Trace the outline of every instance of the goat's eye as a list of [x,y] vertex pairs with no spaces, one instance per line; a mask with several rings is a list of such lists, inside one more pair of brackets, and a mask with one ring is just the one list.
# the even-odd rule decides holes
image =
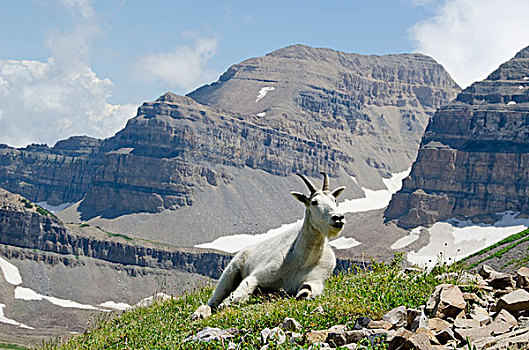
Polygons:
[[317,205],[318,203],[318,201],[317,200],[313,200],[311,203],[311,205]]

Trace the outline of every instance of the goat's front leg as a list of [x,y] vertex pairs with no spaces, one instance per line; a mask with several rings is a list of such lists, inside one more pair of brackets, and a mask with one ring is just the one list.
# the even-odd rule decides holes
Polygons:
[[254,291],[258,285],[257,279],[254,275],[250,275],[241,281],[240,285],[218,306],[221,308],[227,307],[233,304],[239,303],[247,301],[249,297]]
[[311,299],[316,297],[322,294],[324,286],[322,282],[318,281],[312,281],[310,282],[305,282],[299,289],[296,295],[296,299]]

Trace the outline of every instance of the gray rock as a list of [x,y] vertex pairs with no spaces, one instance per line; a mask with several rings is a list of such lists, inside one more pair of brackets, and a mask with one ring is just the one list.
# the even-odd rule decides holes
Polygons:
[[519,288],[529,289],[529,267],[521,267],[516,273],[516,287]]
[[512,326],[516,326],[518,323],[518,322],[514,316],[506,310],[504,309],[503,309],[494,317],[494,321],[497,322],[504,322]]
[[414,332],[419,328],[427,328],[428,326],[428,319],[424,313],[424,312],[421,311],[415,318],[412,323],[410,329]]
[[277,327],[276,327],[272,329],[266,328],[261,331],[260,337],[260,341],[262,345],[268,344],[269,342],[273,340],[276,344],[281,344],[285,342],[286,340],[286,336],[283,330]]
[[508,294],[503,296],[497,303],[497,309],[499,310],[504,309],[512,313],[522,311],[529,310],[529,293],[523,289],[518,289]]
[[492,321],[492,317],[489,315],[488,311],[481,307],[477,305],[474,305],[471,311],[469,316],[473,319],[479,322],[480,326],[482,326],[488,324]]
[[441,318],[445,318],[450,317],[454,318],[466,307],[466,303],[463,298],[463,294],[457,286],[453,285],[441,285],[439,290],[438,295],[435,299],[435,306],[433,310],[433,314],[437,317]]
[[281,328],[286,331],[290,331],[297,332],[301,330],[303,328],[300,323],[296,320],[292,318],[288,318],[287,316],[282,323]]
[[397,328],[404,327],[407,325],[407,310],[405,306],[401,306],[393,309],[388,312],[383,316],[382,320],[383,320],[393,325],[393,328]]
[[200,331],[196,335],[186,339],[186,341],[192,340],[195,341],[207,342],[233,338],[233,336],[239,333],[239,330],[234,328],[224,329],[207,327]]

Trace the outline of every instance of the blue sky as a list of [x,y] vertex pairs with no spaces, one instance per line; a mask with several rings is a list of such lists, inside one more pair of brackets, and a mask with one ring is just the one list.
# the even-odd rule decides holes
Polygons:
[[122,127],[127,119],[134,116],[137,106],[168,91],[184,94],[199,86],[213,81],[231,65],[250,57],[260,56],[284,46],[297,43],[365,54],[380,54],[410,52],[423,52],[437,59],[462,87],[483,78],[501,63],[529,44],[529,0],[358,0],[340,1],[328,0],[310,1],[225,1],[93,0],[0,0],[0,143],[21,146],[31,142],[45,142],[51,145],[57,140],[75,134],[86,134],[97,137],[108,137]]

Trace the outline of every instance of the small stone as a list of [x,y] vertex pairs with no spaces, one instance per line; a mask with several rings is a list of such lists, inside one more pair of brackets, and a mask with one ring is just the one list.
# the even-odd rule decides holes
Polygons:
[[432,349],[432,347],[430,343],[430,341],[427,335],[423,333],[419,333],[421,334],[416,334],[407,339],[406,342],[398,349],[406,350],[410,349],[423,350],[428,350]]
[[446,328],[440,331],[435,334],[436,338],[442,346],[448,343],[449,341],[456,340],[455,334],[454,333],[451,328]]
[[527,267],[521,267],[516,273],[516,287],[519,288],[529,289],[529,268]]
[[358,317],[355,321],[355,323],[353,327],[353,330],[359,330],[363,329],[367,327],[371,321],[371,319],[367,317],[365,317],[361,316],[363,317]]
[[482,265],[478,271],[478,274],[484,278],[485,279],[493,278],[498,276],[502,274],[496,271],[491,267],[487,265]]
[[410,337],[414,335],[415,334],[403,328],[398,328],[392,336],[390,341],[389,337],[388,339],[389,347],[390,350],[395,349],[397,349],[405,343]]
[[383,320],[393,325],[393,328],[398,328],[406,326],[407,322],[407,311],[405,306],[401,306],[391,310],[383,316]]
[[328,330],[328,332],[343,332],[347,330],[347,326],[343,325],[332,325]]
[[497,310],[504,309],[512,313],[522,311],[529,310],[529,293],[523,289],[518,289],[508,294],[503,296],[497,303]]
[[478,328],[480,327],[480,323],[478,320],[472,319],[468,319],[460,318],[455,320],[454,325],[455,328],[460,328],[464,329],[473,328]]
[[313,331],[309,331],[306,335],[307,342],[312,343],[324,343],[326,339],[328,334],[328,330],[311,330]]
[[475,320],[479,322],[481,327],[482,326],[488,324],[492,321],[492,317],[488,314],[488,311],[481,307],[477,305],[474,305],[470,313],[470,317]]
[[292,318],[286,317],[288,318],[285,318],[281,326],[282,329],[286,331],[298,331],[302,330],[303,327],[301,325],[298,321]]
[[272,329],[266,328],[261,331],[260,340],[261,344],[263,345],[268,343],[272,340],[274,340],[277,344],[281,344],[285,342],[286,340],[286,336],[283,330],[278,327],[276,327]]
[[439,297],[439,301],[434,311],[436,317],[443,318],[452,317],[456,317],[461,311],[465,309],[466,303],[463,297],[462,293],[458,287],[454,285],[450,285],[441,289]]
[[515,326],[519,323],[518,322],[515,317],[506,310],[504,309],[503,309],[495,316],[494,320],[495,322],[499,322],[502,321],[507,323],[514,327]]
[[372,320],[368,325],[367,328],[370,329],[383,329],[388,330],[392,328],[392,324],[388,322],[383,320],[379,320],[375,321]]
[[233,336],[239,333],[239,330],[235,329],[236,328],[223,329],[207,327],[200,331],[194,336],[186,339],[186,341],[192,340],[195,341],[207,342],[212,341],[217,341],[222,339],[226,339],[233,338]]
[[497,276],[496,276],[488,281],[488,284],[492,287],[497,290],[504,290],[508,288],[513,288],[514,286],[514,282],[512,277],[508,274],[501,274]]
[[303,339],[303,334],[295,332],[287,332],[287,335],[289,339],[289,344],[293,344],[291,345],[302,343]]
[[429,319],[428,320],[428,328],[435,332],[437,332],[450,327],[450,323],[446,321],[439,318],[431,318]]
[[427,335],[430,340],[430,343],[434,345],[440,345],[440,344],[436,337],[434,332],[427,328],[421,327],[422,328],[418,328],[415,333],[418,334],[423,333]]

